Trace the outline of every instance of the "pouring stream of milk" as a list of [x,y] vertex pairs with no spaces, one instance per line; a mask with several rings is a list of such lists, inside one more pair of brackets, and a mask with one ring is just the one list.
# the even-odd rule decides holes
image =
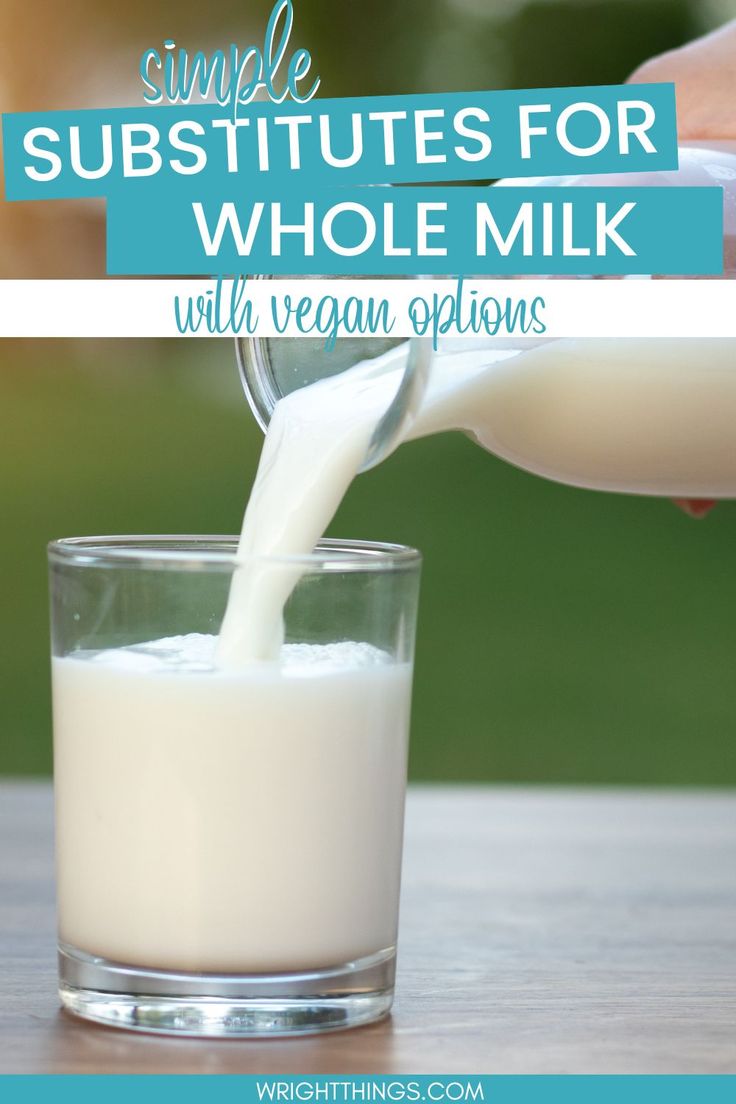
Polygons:
[[[324,532],[364,460],[373,433],[399,387],[406,364],[408,346],[403,345],[382,356],[292,393],[277,404],[269,425],[253,489],[246,510],[237,556],[243,565],[234,574],[217,652],[218,664],[232,669],[253,661],[277,658],[283,638],[281,610],[300,574],[300,567],[264,562],[263,558],[298,556],[310,552]],[[435,375],[432,393],[438,396],[453,370],[464,366],[463,380],[468,382],[488,365],[489,358],[498,359],[514,355],[513,349],[480,356],[477,349],[446,359],[443,372]],[[442,424],[434,424],[437,404],[427,395],[410,437],[444,428],[451,428],[453,413],[448,404]],[[462,387],[453,388],[459,398]]]
[[[490,348],[475,341],[456,342],[433,361],[429,383],[419,411],[404,436],[406,440],[460,427],[488,450],[534,473],[577,486],[676,497],[709,498],[736,497],[736,339],[576,339],[504,342]],[[282,639],[282,608],[301,572],[298,562],[289,565],[288,558],[310,553],[324,532],[354,476],[360,471],[372,434],[400,385],[409,346],[403,345],[383,356],[294,392],[277,404],[270,422],[253,490],[247,507],[228,604],[217,649],[218,665],[236,669],[251,661],[277,659]],[[268,557],[286,558],[280,566],[267,561]]]

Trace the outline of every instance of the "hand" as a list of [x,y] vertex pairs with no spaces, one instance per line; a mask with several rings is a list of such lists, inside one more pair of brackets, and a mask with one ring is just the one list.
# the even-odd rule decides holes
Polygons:
[[[628,81],[638,83],[672,81],[676,84],[678,136],[680,140],[736,139],[736,20],[721,28],[678,49],[670,51],[645,62],[631,76]],[[676,499],[675,503],[691,517],[700,518],[705,516],[715,504],[715,500]]]
[[630,76],[629,82],[674,82],[676,86],[678,133],[679,140],[736,139],[736,19],[723,27],[684,46],[646,61]]

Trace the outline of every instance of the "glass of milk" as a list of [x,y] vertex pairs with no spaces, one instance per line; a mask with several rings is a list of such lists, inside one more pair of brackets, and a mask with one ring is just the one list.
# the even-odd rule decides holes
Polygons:
[[402,546],[323,540],[312,554],[258,561],[259,578],[284,578],[287,592],[298,579],[284,610],[283,643],[275,658],[224,668],[217,664],[217,637],[234,575],[253,566],[234,559],[237,540],[229,537],[105,537],[59,540],[50,546],[60,991],[64,1007],[82,1017],[127,1028],[197,1036],[292,1035],[368,1023],[389,1013],[393,995],[413,653],[420,566],[420,554]]

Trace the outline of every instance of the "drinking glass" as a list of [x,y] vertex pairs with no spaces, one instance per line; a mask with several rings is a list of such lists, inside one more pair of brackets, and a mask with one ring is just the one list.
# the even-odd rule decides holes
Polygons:
[[253,569],[252,561],[235,561],[236,538],[204,536],[76,538],[50,545],[60,993],[64,1007],[79,1016],[120,1027],[196,1036],[292,1035],[360,1025],[388,1014],[393,998],[413,652],[421,557],[409,547],[323,539],[311,555],[258,560],[259,580],[284,573],[297,582],[284,610],[285,642],[277,660],[219,669],[212,655],[234,573]]

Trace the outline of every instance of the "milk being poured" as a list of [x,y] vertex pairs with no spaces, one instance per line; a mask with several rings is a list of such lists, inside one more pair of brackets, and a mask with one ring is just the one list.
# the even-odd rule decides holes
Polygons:
[[[465,429],[482,447],[536,474],[581,487],[675,497],[730,497],[736,494],[736,339],[566,339],[523,347],[523,340],[515,347],[489,348],[470,341],[436,358],[420,410],[403,438],[408,440],[451,429]],[[361,468],[372,434],[400,385],[408,348],[403,345],[384,356],[294,392],[278,403],[269,426],[256,479],[245,516],[238,554],[244,565],[235,573],[216,658],[224,668],[237,668],[255,660],[275,659],[281,642],[281,610],[299,573],[273,572],[258,557],[308,554],[325,530],[353,478]]]
[[[373,433],[400,384],[407,349],[400,347],[383,357],[293,393],[274,410],[246,517],[220,638],[192,635],[54,658],[53,667],[60,934],[65,945],[121,962],[180,971],[244,972],[309,970],[394,952],[412,666],[362,641],[282,643],[282,609],[300,575],[299,566],[275,568],[266,558],[297,556],[313,549],[363,462]],[[538,474],[581,486],[671,496],[736,496],[736,340],[562,341],[525,349],[466,347],[435,359],[427,392],[405,439],[461,427],[482,446]]]
[[[433,359],[428,388],[416,417],[404,434],[404,441],[454,428],[464,430],[486,449],[531,472],[566,483],[594,489],[687,498],[736,497],[736,339],[572,339],[549,341],[507,338],[489,347],[478,338],[453,343]],[[325,530],[352,479],[361,468],[374,430],[399,387],[407,359],[407,344],[381,358],[292,393],[277,404],[271,420],[253,492],[246,513],[238,556],[244,565],[235,576],[218,649],[218,663],[235,668],[251,660],[275,658],[281,637],[281,607],[298,575],[276,581],[253,557],[308,553]],[[679,168],[674,172],[509,180],[505,184],[721,186],[724,198],[724,273],[736,271],[736,143],[709,142],[709,148],[687,143],[679,149]]]

